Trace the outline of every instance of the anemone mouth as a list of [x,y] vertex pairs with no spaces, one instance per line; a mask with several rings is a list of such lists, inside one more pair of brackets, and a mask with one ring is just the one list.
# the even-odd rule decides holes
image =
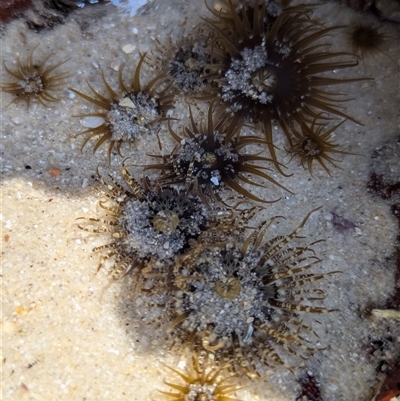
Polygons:
[[272,93],[277,86],[278,82],[278,77],[276,72],[272,68],[267,66],[268,67],[260,68],[251,74],[251,83],[258,92],[263,92]]
[[187,71],[189,72],[193,72],[193,71],[198,73],[202,70],[201,69],[199,66],[199,62],[196,58],[192,57],[188,57],[184,63],[185,66]]
[[179,217],[177,213],[171,210],[161,210],[153,217],[152,222],[153,227],[157,230],[162,232],[166,235],[171,235],[177,228],[179,224]]
[[21,87],[23,87],[26,94],[30,94],[32,93],[37,94],[41,93],[44,89],[44,85],[42,79],[39,75],[35,74],[31,76],[26,78],[24,78],[21,82]]
[[241,289],[241,284],[239,279],[233,276],[229,276],[220,279],[215,282],[215,290],[217,294],[224,298],[231,299],[235,298],[240,293]]
[[351,38],[352,38],[353,42],[357,47],[372,48],[377,45],[379,45],[379,41],[377,41],[378,37],[374,36],[374,31],[372,28],[365,26],[360,25],[353,30]]
[[320,156],[323,150],[323,145],[317,140],[316,139],[311,137],[308,137],[302,142],[301,147],[305,156],[307,157],[311,157],[312,158]]
[[212,167],[216,166],[218,160],[217,155],[213,152],[204,152],[201,156],[200,158],[200,162],[204,165],[209,165]]

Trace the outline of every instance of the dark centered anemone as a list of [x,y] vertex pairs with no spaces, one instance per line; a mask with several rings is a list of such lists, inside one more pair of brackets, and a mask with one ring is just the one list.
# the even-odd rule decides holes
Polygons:
[[353,48],[353,53],[360,55],[364,59],[370,56],[374,56],[382,52],[382,49],[387,41],[388,35],[382,33],[380,29],[375,25],[371,22],[359,21],[354,21],[351,26],[348,34],[350,42]]
[[[205,19],[216,35],[212,49],[212,63],[206,67],[209,79],[216,87],[210,90],[210,98],[218,95],[231,110],[237,112],[243,117],[262,124],[272,158],[277,161],[273,144],[272,121],[276,120],[284,132],[291,147],[293,138],[291,131],[296,124],[310,123],[322,111],[357,122],[343,112],[340,103],[345,100],[336,94],[323,89],[329,86],[357,81],[360,79],[342,79],[326,77],[318,74],[356,66],[357,60],[348,60],[350,53],[326,51],[330,44],[320,43],[332,32],[340,27],[324,28],[310,19],[311,7],[305,5],[288,8],[275,17],[268,12],[268,4],[256,0],[253,6],[243,6],[238,12],[230,0],[228,0],[229,8],[220,14],[213,12],[218,19]],[[277,162],[275,167],[282,173],[280,166]],[[339,60],[346,57],[345,61]]]
[[334,143],[330,138],[331,136],[344,121],[325,131],[324,130],[324,124],[317,122],[317,117],[310,126],[304,123],[300,124],[301,130],[300,136],[298,131],[293,133],[294,138],[293,145],[289,150],[293,157],[298,156],[300,157],[300,164],[313,175],[313,164],[317,163],[331,176],[331,171],[328,166],[329,164],[338,168],[340,167],[336,164],[337,160],[332,157],[332,154],[341,155],[356,155],[356,153],[347,152],[339,149],[339,145]]
[[286,190],[288,190],[263,171],[268,167],[252,164],[252,162],[272,162],[272,159],[253,154],[246,154],[243,149],[250,145],[267,145],[266,141],[256,136],[241,136],[240,132],[243,125],[238,114],[230,119],[227,114],[214,116],[214,109],[211,103],[208,113],[207,125],[203,123],[196,124],[190,109],[191,128],[186,127],[184,131],[185,136],[180,138],[172,129],[169,124],[169,131],[177,143],[175,150],[168,156],[151,156],[163,159],[163,163],[147,165],[145,169],[157,169],[167,173],[158,180],[162,185],[171,184],[185,184],[187,190],[197,193],[208,204],[207,197],[217,200],[218,191],[223,188],[229,188],[250,199],[261,202],[267,203],[271,202],[253,194],[238,183],[241,181],[250,185],[263,186],[249,179],[246,174],[260,177]]
[[167,111],[173,108],[173,101],[174,97],[169,91],[170,85],[166,77],[166,73],[161,73],[142,87],[140,80],[141,68],[147,54],[143,54],[135,70],[132,82],[129,86],[125,85],[122,76],[124,64],[119,68],[119,89],[118,93],[113,90],[107,82],[102,71],[102,79],[108,93],[107,97],[100,94],[88,83],[89,87],[95,96],[93,98],[72,88],[69,89],[86,100],[102,108],[100,112],[81,115],[77,117],[99,117],[104,120],[99,126],[82,131],[78,135],[89,133],[83,144],[82,148],[93,138],[99,137],[94,147],[94,153],[105,142],[109,141],[108,154],[109,161],[114,145],[121,156],[121,144],[133,142],[140,137],[151,132],[157,132],[157,123],[163,120]]
[[126,190],[110,176],[111,183],[106,182],[99,173],[99,180],[108,191],[103,194],[114,204],[110,205],[103,201],[98,204],[107,212],[107,219],[90,218],[86,220],[86,224],[78,226],[83,230],[97,233],[110,233],[113,241],[92,250],[103,254],[99,267],[103,266],[108,259],[112,258],[111,274],[116,278],[131,272],[137,274],[147,267],[159,261],[165,262],[172,259],[178,254],[188,248],[190,240],[197,237],[206,223],[205,214],[200,202],[184,193],[171,188],[154,188],[145,181],[142,186],[131,176],[123,164],[122,173],[130,189]]
[[288,353],[303,358],[320,346],[318,337],[311,325],[306,324],[303,320],[304,313],[319,314],[333,311],[320,305],[325,296],[323,289],[316,288],[315,283],[338,272],[313,273],[312,269],[320,262],[312,248],[318,241],[305,245],[292,244],[309,218],[312,212],[308,214],[297,228],[287,236],[276,236],[265,242],[264,236],[276,218],[261,224],[249,235],[245,235],[245,228],[251,218],[260,209],[254,208],[242,212],[231,219],[201,234],[190,250],[176,259],[173,271],[173,281],[176,289],[169,292],[170,299],[165,298],[163,316],[167,316],[170,321],[166,331],[174,337],[178,336],[205,351],[214,353],[216,360],[222,361],[226,357],[233,358],[235,369],[243,370],[250,376],[261,374],[260,365],[281,364],[289,367]]
[[204,75],[204,67],[210,63],[210,44],[211,40],[208,32],[205,32],[205,24],[201,23],[194,27],[190,27],[190,30],[182,32],[182,38],[178,40],[173,40],[171,36],[167,35],[166,40],[162,41],[157,40],[158,43],[157,48],[156,57],[163,66],[163,70],[167,71],[172,81],[176,93],[185,94],[189,94],[198,93],[206,83]]
[[170,73],[174,80],[174,84],[181,92],[186,93],[201,88],[204,84],[205,80],[203,74],[204,67],[210,62],[210,56],[207,44],[203,41],[197,41],[190,45],[184,45],[178,49],[169,63]]

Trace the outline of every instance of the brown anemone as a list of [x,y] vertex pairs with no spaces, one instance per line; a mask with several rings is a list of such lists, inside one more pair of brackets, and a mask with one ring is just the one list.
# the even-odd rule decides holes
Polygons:
[[31,101],[37,101],[46,107],[50,107],[47,103],[59,102],[60,98],[55,97],[53,92],[57,92],[63,89],[66,84],[66,80],[71,74],[68,72],[53,73],[56,69],[68,61],[68,59],[50,66],[45,66],[51,55],[47,55],[39,64],[36,64],[33,59],[35,48],[28,57],[25,63],[18,57],[16,61],[16,69],[9,69],[4,61],[4,69],[16,80],[12,82],[1,82],[1,90],[16,96],[10,104],[25,101],[29,109]]
[[318,114],[324,112],[359,123],[355,119],[345,113],[341,104],[347,100],[337,93],[326,90],[329,86],[355,82],[361,80],[357,78],[346,79],[321,76],[321,74],[358,66],[358,61],[348,52],[329,52],[329,44],[323,41],[341,27],[337,26],[326,28],[311,18],[312,7],[305,5],[290,7],[275,15],[271,14],[265,2],[255,0],[254,5],[235,8],[231,0],[227,0],[228,7],[224,7],[224,12],[212,12],[217,19],[206,18],[206,21],[214,31],[216,36],[212,45],[212,63],[206,67],[209,79],[214,85],[209,94],[208,99],[219,98],[229,110],[239,113],[242,118],[261,124],[266,137],[271,155],[276,164],[276,168],[283,174],[277,159],[273,142],[272,122],[277,121],[282,129],[291,147],[293,143],[292,130],[305,123],[311,123]]
[[164,156],[150,155],[162,159],[162,163],[147,165],[145,169],[156,169],[164,172],[159,181],[160,185],[184,184],[187,191],[197,193],[207,205],[209,197],[215,201],[221,200],[217,193],[223,188],[229,188],[249,199],[266,203],[277,202],[260,198],[242,186],[240,182],[261,187],[265,186],[250,179],[248,175],[263,179],[289,192],[285,187],[264,171],[270,168],[252,163],[257,162],[272,162],[272,159],[255,154],[249,154],[244,151],[247,146],[256,145],[267,146],[266,141],[262,138],[252,135],[240,136],[243,125],[238,114],[231,117],[226,114],[216,114],[212,103],[208,111],[207,123],[201,122],[198,126],[195,122],[190,108],[191,127],[185,127],[182,138],[176,134],[169,124],[169,132],[178,145],[171,154]]
[[76,135],[89,134],[82,145],[82,149],[92,138],[98,138],[93,150],[93,153],[97,151],[101,145],[108,141],[108,157],[110,161],[112,151],[115,146],[117,151],[121,156],[121,145],[125,142],[132,142],[141,136],[157,131],[157,123],[165,119],[165,113],[173,107],[174,95],[169,92],[170,85],[165,72],[158,75],[143,86],[140,81],[141,68],[147,53],[144,53],[141,57],[133,75],[132,83],[128,86],[124,82],[122,76],[124,64],[119,68],[119,92],[114,91],[106,80],[103,71],[101,76],[107,91],[106,96],[100,94],[88,83],[89,87],[93,93],[93,97],[71,88],[69,89],[91,103],[103,109],[95,113],[83,114],[77,117],[99,117],[104,120],[99,126],[82,131]]

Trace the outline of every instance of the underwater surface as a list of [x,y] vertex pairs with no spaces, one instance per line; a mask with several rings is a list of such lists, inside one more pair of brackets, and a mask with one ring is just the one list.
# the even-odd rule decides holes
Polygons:
[[[201,0],[152,0],[137,10],[144,2],[90,4],[65,16],[63,21],[49,29],[32,30],[23,19],[14,19],[1,27],[1,84],[16,80],[7,70],[16,71],[18,57],[25,64],[34,50],[32,63],[37,66],[50,54],[46,66],[64,63],[51,72],[65,82],[53,95],[61,99],[45,107],[39,102],[13,102],[15,95],[1,91],[1,161],[3,284],[2,326],[3,344],[3,400],[125,400],[168,399],[157,390],[172,391],[163,381],[179,383],[179,377],[166,367],[181,369],[190,361],[190,352],[172,348],[163,340],[157,325],[148,324],[154,313],[145,293],[135,294],[132,274],[113,281],[108,273],[110,266],[96,271],[104,254],[92,250],[111,241],[109,233],[95,233],[79,229],[80,218],[108,219],[109,215],[100,204],[105,189],[97,179],[97,168],[107,182],[125,182],[121,172],[124,156],[131,176],[140,183],[144,174],[151,183],[161,172],[141,167],[162,161],[149,155],[172,155],[176,146],[171,130],[182,139],[184,127],[191,127],[188,103],[197,123],[208,120],[209,102],[201,99],[202,89],[193,90],[188,78],[181,81],[181,91],[174,92],[173,108],[165,97],[165,116],[176,120],[157,122],[157,128],[129,132],[135,139],[121,145],[122,158],[118,154],[119,139],[127,133],[115,107],[106,116],[115,122],[115,146],[110,150],[109,139],[93,150],[101,136],[84,143],[90,134],[75,135],[85,130],[95,130],[105,122],[101,114],[105,101],[84,99],[79,93],[96,98],[89,85],[102,96],[109,96],[105,82],[116,92],[120,86],[119,73],[123,64],[123,80],[128,86],[141,59],[140,78],[142,88],[164,68],[177,49],[204,41],[202,18],[216,18]],[[288,354],[290,369],[271,362],[262,379],[251,380],[242,373],[236,382],[245,388],[229,396],[244,400],[286,401],[290,400],[371,401],[386,373],[398,362],[400,351],[400,326],[398,316],[370,310],[399,310],[399,256],[400,170],[400,45],[398,24],[380,21],[364,14],[363,20],[378,28],[385,38],[376,51],[361,53],[356,67],[334,69],[320,75],[342,79],[374,78],[328,86],[328,91],[345,95],[346,102],[333,105],[351,119],[329,114],[328,128],[336,127],[329,138],[343,153],[333,154],[337,167],[327,162],[329,173],[315,160],[311,173],[301,165],[301,157],[287,153],[289,145],[281,124],[272,119],[273,148],[286,176],[279,172],[273,159],[265,164],[268,176],[282,186],[263,181],[261,176],[248,176],[259,185],[239,184],[257,198],[280,201],[268,204],[248,203],[264,207],[249,223],[254,228],[277,215],[286,218],[272,223],[265,235],[266,240],[290,234],[311,211],[318,208],[289,246],[310,244],[320,262],[311,272],[327,275],[316,284],[325,294],[323,301],[304,301],[335,312],[301,314],[301,324],[312,327],[315,333],[304,340],[319,349],[304,359]],[[343,25],[320,40],[333,52],[352,52],[351,29],[361,15],[334,2],[316,6],[311,17],[329,27]],[[128,114],[131,120],[153,115],[154,109],[145,99],[139,106],[125,96],[123,105],[131,111],[143,107],[138,115]],[[242,66],[229,69],[233,83],[224,87],[228,95],[241,86]],[[263,137],[262,131],[249,123],[243,126],[243,133]],[[258,154],[261,145],[254,142],[243,154]],[[226,191],[222,196],[240,198],[238,191]],[[206,1],[217,9],[225,1]],[[218,186],[221,177],[214,175],[209,181]],[[17,83],[27,88],[32,84],[18,78]],[[264,86],[276,85],[262,76]],[[246,337],[252,336],[251,322]],[[253,82],[262,78],[252,74]],[[160,257],[168,258],[168,249]]]

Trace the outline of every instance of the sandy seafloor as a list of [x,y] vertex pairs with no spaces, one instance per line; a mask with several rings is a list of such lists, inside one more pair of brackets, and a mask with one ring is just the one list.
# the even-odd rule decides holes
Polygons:
[[[107,241],[106,237],[86,233],[77,228],[76,217],[104,217],[97,205],[100,196],[91,177],[97,165],[106,165],[105,147],[93,156],[91,143],[80,153],[83,137],[74,138],[74,134],[83,129],[78,118],[71,116],[96,109],[65,89],[60,102],[50,109],[33,105],[28,112],[24,103],[7,105],[13,97],[2,92],[1,111],[3,295],[2,316],[3,351],[3,400],[115,401],[161,399],[156,390],[165,388],[163,379],[178,381],[164,367],[164,363],[175,367],[186,357],[167,353],[152,337],[151,327],[142,327],[130,314],[125,282],[109,285],[109,277],[103,272],[95,274],[100,255],[91,253],[92,248]],[[290,178],[272,175],[294,192],[293,196],[269,185],[268,197],[282,197],[281,201],[267,207],[262,217],[284,215],[287,219],[275,229],[286,234],[299,223],[308,211],[322,205],[322,209],[311,217],[303,232],[306,242],[322,238],[327,240],[314,248],[323,261],[314,271],[342,270],[342,274],[329,277],[320,284],[328,294],[323,305],[341,310],[323,317],[317,316],[322,343],[328,346],[305,362],[308,370],[316,374],[324,401],[370,401],[382,376],[376,371],[380,361],[392,358],[400,348],[400,323],[393,320],[373,320],[364,312],[370,307],[381,307],[394,288],[396,225],[388,204],[366,192],[369,171],[374,168],[392,179],[399,179],[399,28],[383,24],[381,28],[389,37],[383,51],[359,66],[336,74],[343,77],[369,76],[376,79],[342,86],[341,90],[356,100],[346,103],[346,113],[363,122],[362,126],[347,121],[337,130],[335,139],[343,145],[343,149],[361,156],[340,156],[342,170],[334,169],[331,177],[317,167],[313,179],[293,160],[289,165]],[[116,87],[118,64],[126,62],[126,77],[138,61],[138,52],[154,50],[156,38],[179,37],[184,30],[189,31],[207,12],[202,1],[163,0],[154,2],[136,17],[120,13],[113,5],[86,9],[67,18],[65,24],[41,33],[30,32],[23,21],[14,21],[6,26],[1,39],[1,57],[11,68],[18,54],[23,58],[39,44],[34,56],[39,59],[54,50],[53,62],[70,58],[63,68],[74,74],[68,80],[68,85],[88,94],[87,78],[98,91],[104,91],[100,75],[102,68],[109,82]],[[237,393],[244,400],[282,401],[295,400],[299,388],[292,373],[284,369],[271,369],[267,379]],[[336,5],[322,5],[319,12],[328,26],[349,21],[352,15]],[[155,137],[143,138],[130,154],[137,164],[150,162],[145,152],[159,152]],[[358,227],[340,234],[332,225],[332,212],[351,220]],[[386,349],[371,356],[370,341],[390,338]],[[350,50],[345,34],[335,33],[333,48]],[[180,102],[173,115],[185,121],[186,107]],[[111,169],[119,172],[121,159],[115,156]],[[122,48],[129,43],[135,47],[133,54],[125,54]],[[284,149],[283,135],[276,135],[276,145]],[[142,79],[155,73],[146,65]],[[171,147],[168,136],[163,134],[164,147]],[[10,77],[3,71],[0,79],[7,82]],[[132,172],[139,179],[142,170],[138,168]],[[54,168],[61,169],[61,174],[53,176]],[[263,195],[263,190],[255,188],[255,193]],[[288,161],[284,151],[279,156]]]

